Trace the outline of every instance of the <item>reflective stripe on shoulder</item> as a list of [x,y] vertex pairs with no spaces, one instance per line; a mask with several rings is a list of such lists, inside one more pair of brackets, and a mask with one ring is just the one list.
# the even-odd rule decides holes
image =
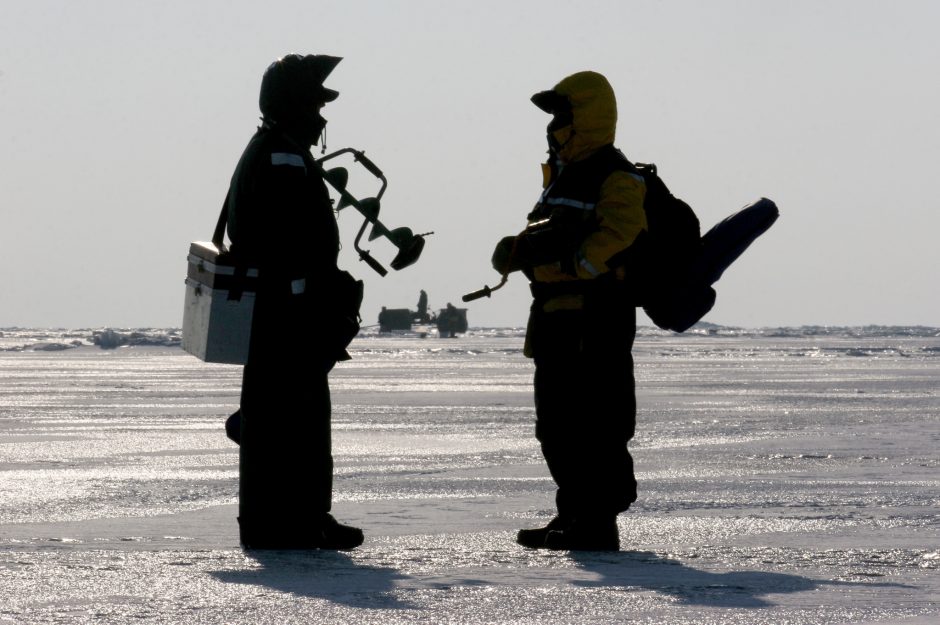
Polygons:
[[303,157],[299,154],[279,152],[275,152],[271,154],[271,164],[275,166],[283,165],[306,168]]
[[593,203],[590,203],[568,198],[553,197],[545,198],[545,203],[551,205],[562,205],[584,210],[593,210],[597,204]]
[[585,258],[581,258],[579,263],[587,272],[593,276],[597,276],[601,273]]
[[624,172],[638,181],[645,184],[645,180],[641,175],[631,172]]

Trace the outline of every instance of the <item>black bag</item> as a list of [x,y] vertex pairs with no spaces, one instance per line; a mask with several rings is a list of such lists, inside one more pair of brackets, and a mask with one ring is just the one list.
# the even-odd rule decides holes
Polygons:
[[690,206],[672,194],[659,176],[655,164],[635,163],[633,167],[635,173],[641,176],[647,185],[644,206],[649,230],[641,242],[646,269],[640,281],[640,304],[647,315],[658,327],[682,333],[700,320],[714,305],[716,294],[710,283],[701,278],[696,266],[701,262],[703,249],[699,220]]
[[658,327],[682,333],[703,318],[714,306],[716,295],[713,285],[723,273],[753,242],[773,225],[779,216],[779,210],[773,201],[764,197],[726,218],[701,236],[699,221],[691,207],[673,195],[659,177],[655,165],[634,164],[635,172],[644,178],[647,188],[644,207],[648,223],[648,235],[641,245],[650,269],[642,280],[640,304],[647,315]]
[[364,285],[362,280],[355,279],[350,273],[344,270],[337,270],[327,287],[326,294],[330,300],[329,313],[331,328],[329,329],[330,347],[337,355],[336,360],[347,360],[351,357],[345,350],[359,332],[361,320],[360,310],[364,294]]

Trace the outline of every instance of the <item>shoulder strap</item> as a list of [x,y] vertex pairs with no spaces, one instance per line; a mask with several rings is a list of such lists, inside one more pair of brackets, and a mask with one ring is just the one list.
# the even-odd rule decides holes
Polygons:
[[212,241],[221,254],[227,251],[227,249],[224,243],[224,237],[228,219],[228,205],[229,195],[227,192],[213,236]]
[[633,164],[622,152],[611,144],[602,149],[597,152],[594,158],[596,159],[592,166],[599,183],[603,182],[610,175],[615,172],[620,171],[640,176],[645,180],[650,167],[655,175],[655,165],[648,165],[640,163]]
[[[234,271],[232,278],[231,286],[229,289],[227,299],[231,301],[236,301],[240,300],[245,289],[248,270],[244,263],[236,261],[233,266]],[[228,250],[224,243],[224,237],[228,219],[228,212],[229,194],[227,194],[222,206],[219,218],[213,235],[212,242],[218,250],[220,257],[224,254],[228,255]]]

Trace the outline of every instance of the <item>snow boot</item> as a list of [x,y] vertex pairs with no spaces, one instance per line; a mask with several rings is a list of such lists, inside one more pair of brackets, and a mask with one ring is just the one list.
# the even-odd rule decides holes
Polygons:
[[616,518],[610,519],[575,519],[569,526],[559,529],[551,529],[544,538],[544,548],[555,550],[597,551],[619,551],[620,546],[618,529]]
[[518,531],[516,539],[517,543],[525,547],[534,549],[545,548],[545,543],[548,533],[555,530],[560,530],[568,526],[570,522],[566,519],[556,516],[544,527],[528,529],[522,529]]
[[241,527],[241,543],[246,549],[303,550],[316,549],[339,550],[351,550],[361,545],[365,539],[361,529],[340,523],[330,514],[324,513],[318,522],[312,526],[308,525],[292,524],[288,526],[267,523],[261,526],[246,524],[240,516],[238,520]]
[[321,549],[340,550],[351,550],[361,545],[364,540],[364,535],[361,529],[339,523],[331,514],[326,514],[316,533],[316,546]]

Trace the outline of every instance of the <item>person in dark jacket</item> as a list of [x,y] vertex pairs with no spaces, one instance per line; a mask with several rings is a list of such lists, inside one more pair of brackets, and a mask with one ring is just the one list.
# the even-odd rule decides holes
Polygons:
[[240,444],[239,522],[241,542],[247,548],[302,548],[351,549],[363,543],[362,530],[338,523],[331,514],[333,463],[331,452],[331,409],[328,373],[337,361],[349,359],[345,347],[358,329],[358,319],[336,314],[333,299],[356,288],[350,276],[338,269],[339,235],[332,205],[319,167],[308,150],[319,141],[326,124],[320,110],[339,95],[322,84],[341,59],[333,56],[290,54],[273,62],[263,75],[260,97],[262,123],[242,154],[231,181],[228,198],[228,224],[232,254],[241,266],[257,267],[259,274],[247,361],[244,368],[240,409],[226,429]]
[[570,75],[550,90],[536,94],[531,100],[553,118],[548,126],[549,160],[543,165],[544,189],[535,207],[528,216],[528,226],[520,235],[504,238],[497,246],[492,259],[494,268],[502,274],[522,269],[530,279],[533,296],[524,351],[535,363],[536,436],[555,484],[557,514],[545,527],[519,530],[517,541],[525,547],[580,550],[619,550],[618,514],[628,509],[637,497],[632,457],[626,445],[634,434],[636,409],[631,349],[635,335],[635,304],[630,285],[639,269],[630,259],[642,243],[647,226],[643,203],[646,189],[644,180],[631,169],[623,154],[613,146],[617,116],[614,92],[604,75],[587,71]]

